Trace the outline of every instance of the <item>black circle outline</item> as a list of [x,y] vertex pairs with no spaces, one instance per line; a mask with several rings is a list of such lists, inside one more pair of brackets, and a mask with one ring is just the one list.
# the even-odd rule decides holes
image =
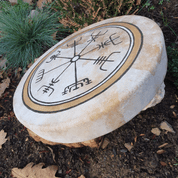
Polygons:
[[[100,86],[100,82],[101,83],[104,81],[105,81],[102,85],[107,82],[110,78],[109,78],[111,74],[115,72],[116,74],[119,69],[116,69],[120,66],[120,69],[123,65],[124,65],[127,60],[127,59],[125,61],[121,66],[120,65],[122,63],[127,55],[131,45],[131,44],[130,42],[128,50],[124,56],[121,62],[117,65],[114,70],[101,81],[96,85],[91,88],[88,90],[84,92],[74,96],[69,99],[62,100],[53,102],[49,102],[41,101],[37,99],[32,95],[31,90],[31,89],[30,90],[28,93],[28,95],[30,91],[30,93],[31,96],[28,98],[33,98],[33,100],[30,100],[34,102],[33,103],[43,106],[51,106],[60,105],[68,102],[74,101],[74,100],[82,97],[86,95],[87,94],[83,94],[91,90],[93,91],[91,91],[92,93],[95,89],[93,90],[92,90],[94,87],[99,88],[95,86],[99,86],[98,85]],[[37,70],[42,64],[45,60],[44,58],[44,60],[33,73],[33,75],[32,75],[28,85],[30,85],[30,88],[31,88],[31,83],[33,79],[34,76],[38,70]],[[91,31],[96,30],[100,29],[101,28],[106,28],[104,27],[99,27],[99,28],[93,29]],[[128,32],[123,29],[121,30],[123,30],[127,33],[130,39],[131,39],[129,34],[128,33]],[[110,26],[107,28],[118,28],[122,29],[119,27],[110,27]],[[133,48],[133,46],[130,52],[131,55],[133,49]],[[133,45],[134,47],[134,35],[133,37]],[[131,34],[133,34],[130,30],[131,29],[127,29],[129,30]],[[45,102],[46,104],[50,104],[49,105],[45,105]],[[85,32],[87,33],[90,32],[90,31]],[[71,101],[66,101],[66,100],[70,100]],[[71,99],[73,98],[75,97],[75,99]],[[83,35],[82,33],[80,36]],[[73,40],[72,38],[70,41]],[[35,99],[37,102],[34,101]],[[130,56],[126,57],[128,58]],[[43,102],[44,104],[42,104]],[[80,96],[81,95],[83,96]],[[39,102],[41,103],[38,103]],[[60,104],[59,103],[60,101]]]

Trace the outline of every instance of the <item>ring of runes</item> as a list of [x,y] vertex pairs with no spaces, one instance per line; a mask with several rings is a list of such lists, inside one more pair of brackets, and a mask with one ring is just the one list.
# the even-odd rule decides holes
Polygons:
[[96,138],[108,133],[118,128],[130,120],[145,108],[152,106],[161,101],[164,95],[164,85],[163,81],[166,73],[167,65],[167,58],[163,34],[158,25],[150,19],[139,16],[122,16],[102,21],[87,27],[71,35],[58,43],[42,55],[30,68],[23,77],[16,90],[13,102],[14,112],[19,121],[36,134],[44,139],[54,142],[61,143],[72,143],[81,142]]
[[132,24],[117,22],[109,23],[95,27],[85,31],[79,32],[58,45],[51,51],[44,56],[33,69],[29,75],[23,87],[23,101],[26,106],[36,112],[47,112],[47,113],[65,110],[83,103],[98,95],[108,88],[123,76],[123,75],[131,66],[139,53],[142,46],[143,37],[141,31],[137,27]]

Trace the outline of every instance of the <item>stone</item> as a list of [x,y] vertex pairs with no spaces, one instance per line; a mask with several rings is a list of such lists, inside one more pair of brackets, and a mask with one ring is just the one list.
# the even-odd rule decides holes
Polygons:
[[152,128],[151,132],[156,135],[159,136],[161,132],[159,129],[160,128]]
[[30,13],[29,17],[33,18],[37,16],[39,13],[37,10],[32,10]]
[[160,126],[161,129],[164,130],[168,131],[172,133],[176,133],[175,132],[172,127],[167,121],[163,121]]
[[84,177],[86,176],[82,175],[77,178],[86,178]]
[[131,15],[133,16],[122,16],[105,20],[91,25],[69,36],[55,45],[41,56],[26,72],[18,86],[14,95],[13,102],[14,112],[18,120],[26,127],[42,139],[52,142],[66,144],[83,142],[97,138],[110,132],[120,127],[129,121],[145,108],[152,106],[160,102],[164,95],[164,79],[167,68],[167,56],[163,34],[159,26],[153,21],[145,17]]
[[121,149],[120,152],[125,153],[128,151],[125,149]]

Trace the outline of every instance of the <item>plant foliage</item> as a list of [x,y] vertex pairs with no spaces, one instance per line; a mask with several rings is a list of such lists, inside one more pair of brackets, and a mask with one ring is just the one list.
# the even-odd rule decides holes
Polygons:
[[171,74],[172,72],[172,74],[175,79],[174,85],[175,84],[178,88],[178,49],[177,49],[174,47],[172,47],[168,46],[167,49],[168,56],[169,58],[168,66],[168,70]]
[[104,0],[55,0],[52,5],[52,8],[56,10],[56,11],[60,11],[62,15],[62,18],[59,18],[60,23],[64,24],[63,25],[73,29],[75,31],[76,31],[91,24],[102,20],[108,18],[114,17],[119,15],[128,14],[133,10],[133,7],[136,7],[136,0],[110,0],[112,1]]
[[35,16],[30,15],[32,8],[29,4],[25,3],[21,0],[19,0],[17,5],[12,6],[6,2],[1,2],[0,20],[0,53],[7,59],[9,67],[21,67],[25,68],[29,63],[34,61],[34,59],[40,56],[44,51],[44,47],[50,47],[56,43],[52,36],[57,30],[60,25],[57,22],[57,14],[53,13],[48,9],[42,11],[42,10],[37,9]]

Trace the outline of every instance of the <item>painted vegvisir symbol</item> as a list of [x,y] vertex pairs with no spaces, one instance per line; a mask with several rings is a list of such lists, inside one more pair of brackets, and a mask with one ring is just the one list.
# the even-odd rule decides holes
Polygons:
[[[37,112],[55,112],[60,111],[74,107],[84,102],[85,102],[101,93],[108,88],[120,78],[136,59],[142,44],[142,35],[139,29],[133,25],[125,23],[111,23],[109,24],[101,25],[97,27],[87,30],[82,33],[78,32],[78,33],[62,43],[58,45],[40,61],[33,69],[27,79],[23,91],[23,101],[28,107]],[[34,109],[38,107],[38,110]]]

